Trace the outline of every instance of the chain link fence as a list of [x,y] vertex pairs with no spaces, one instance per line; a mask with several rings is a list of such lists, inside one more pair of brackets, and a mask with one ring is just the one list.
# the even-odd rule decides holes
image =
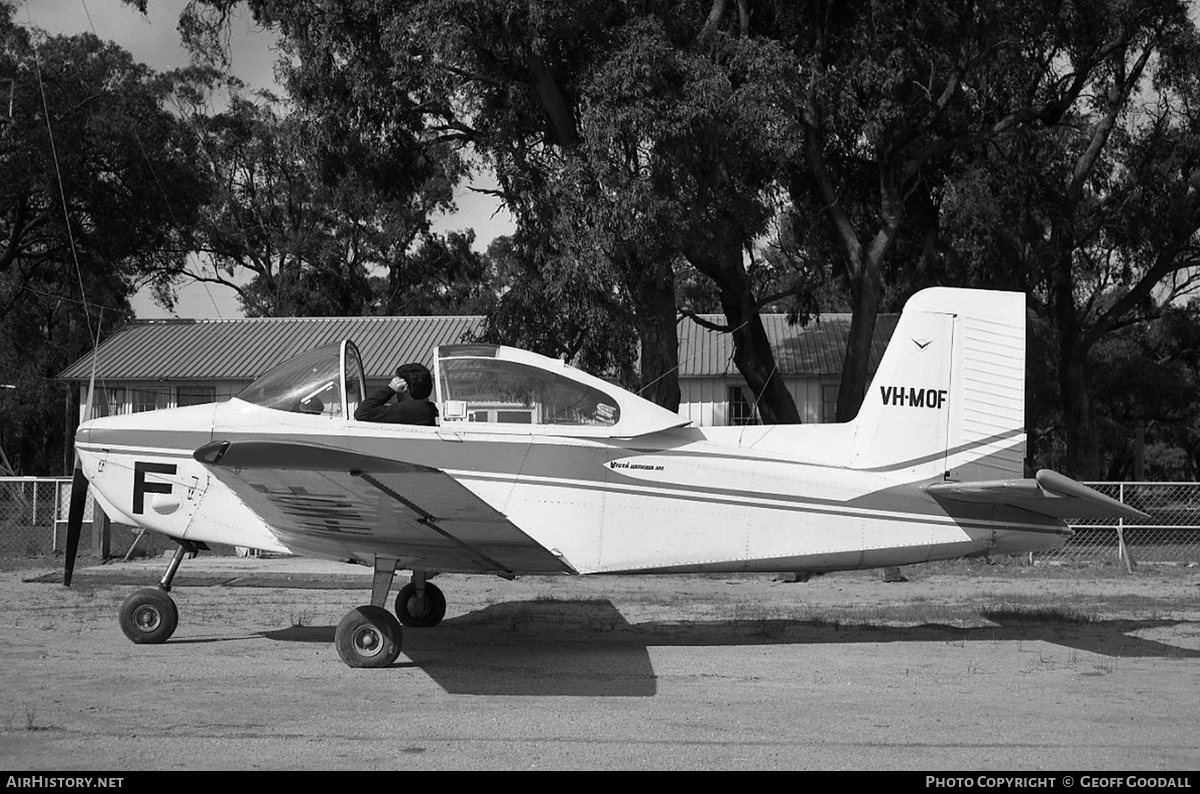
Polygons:
[[[1149,520],[1092,519],[1071,524],[1077,534],[1062,550],[1034,554],[1034,560],[1077,562],[1125,561],[1200,564],[1200,483],[1088,483],[1092,488],[1150,514]],[[18,478],[0,478],[0,556],[38,556],[63,551],[71,488],[71,478]],[[138,554],[154,555],[175,547],[173,542],[153,532],[138,540],[136,529],[115,523],[111,531],[110,556],[125,556],[136,541]],[[81,554],[89,553],[94,501],[89,495],[85,516],[85,531],[81,543]]]
[[[0,481],[0,557],[44,556],[64,551],[66,542],[66,528],[72,489],[71,478],[2,477]],[[111,526],[109,556],[124,556],[135,546],[138,554],[155,556],[175,547],[174,541],[149,531],[139,542],[137,528],[115,523]],[[91,528],[96,509],[94,500],[89,493],[84,514],[84,530],[80,542],[79,555],[88,556],[91,548]]]
[[1078,562],[1123,559],[1130,562],[1199,564],[1200,560],[1200,483],[1172,482],[1086,483],[1095,490],[1149,514],[1149,519],[1089,519],[1069,522],[1076,534],[1062,549],[1037,555],[1037,559],[1053,559]]
[[[56,527],[61,523],[65,527],[70,495],[70,479],[66,478],[0,478],[0,554],[7,556],[28,556],[45,555],[63,548],[65,532],[56,537]],[[92,517],[93,501],[89,498],[86,517],[90,521]]]

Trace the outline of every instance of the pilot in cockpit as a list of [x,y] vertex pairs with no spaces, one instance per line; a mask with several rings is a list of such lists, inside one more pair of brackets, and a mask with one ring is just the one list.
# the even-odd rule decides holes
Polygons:
[[[389,384],[366,397],[360,404],[354,414],[355,420],[433,426],[437,424],[438,409],[429,399],[433,386],[432,375],[426,367],[418,363],[408,363],[397,368],[396,375]],[[397,402],[390,402],[393,396]]]

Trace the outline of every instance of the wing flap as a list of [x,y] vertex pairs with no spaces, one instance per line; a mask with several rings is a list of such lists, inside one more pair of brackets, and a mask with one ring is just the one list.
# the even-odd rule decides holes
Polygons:
[[1076,518],[1105,518],[1148,519],[1149,514],[1111,498],[1052,470],[1042,469],[1037,472],[1034,479],[1007,480],[955,483],[940,483],[928,486],[927,491],[934,496],[952,501],[983,504],[1000,504],[1059,519]]
[[443,571],[496,573],[501,575],[570,573],[574,571],[563,559],[535,541],[491,505],[442,470],[424,465],[360,454],[351,450],[293,441],[285,442],[253,440],[241,442],[215,442],[201,447],[193,454],[270,526],[288,548],[321,556],[349,558],[375,554],[400,559],[400,567]]

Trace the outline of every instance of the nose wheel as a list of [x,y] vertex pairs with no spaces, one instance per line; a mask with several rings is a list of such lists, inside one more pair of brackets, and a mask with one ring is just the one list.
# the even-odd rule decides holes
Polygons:
[[335,645],[340,657],[348,666],[356,668],[378,668],[387,667],[394,663],[401,651],[402,631],[399,621],[384,608],[368,605],[352,609],[340,622],[335,633]]
[[175,603],[166,592],[158,589],[142,589],[131,594],[123,603],[120,612],[119,621],[122,631],[133,642],[139,644],[159,644],[165,642],[174,632],[178,624],[178,610]]
[[162,644],[170,638],[178,626],[179,616],[177,606],[168,594],[174,577],[185,555],[196,556],[202,545],[179,540],[179,545],[167,570],[157,588],[149,588],[136,591],[126,598],[121,607],[119,615],[119,624],[124,634],[133,642],[139,644]]

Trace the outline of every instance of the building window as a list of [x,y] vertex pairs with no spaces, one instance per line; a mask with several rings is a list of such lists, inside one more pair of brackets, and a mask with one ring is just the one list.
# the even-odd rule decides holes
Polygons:
[[92,406],[92,417],[114,416],[126,413],[127,407],[124,388],[102,388],[96,390],[96,397]]
[[134,413],[152,410],[164,409],[168,407],[169,391],[166,387],[161,389],[132,389],[132,409]]
[[739,386],[729,386],[727,390],[728,396],[728,425],[739,426],[758,424],[756,412],[751,402],[746,399],[745,391]]
[[192,386],[179,386],[177,392],[177,399],[176,404],[180,407],[210,403],[215,401],[215,386],[194,385]]
[[831,423],[836,422],[838,396],[840,392],[840,384],[822,384],[821,389],[822,400],[821,409],[821,422],[826,423]]

